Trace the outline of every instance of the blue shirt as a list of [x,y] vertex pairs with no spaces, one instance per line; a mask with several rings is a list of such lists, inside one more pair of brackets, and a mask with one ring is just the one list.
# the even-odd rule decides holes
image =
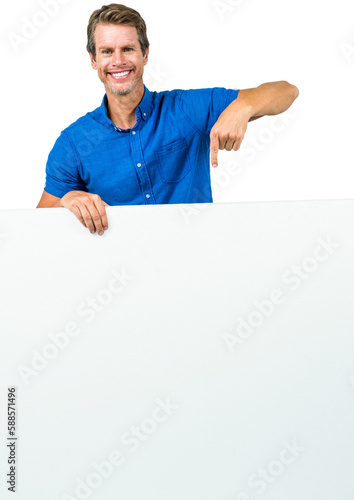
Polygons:
[[210,131],[224,109],[237,98],[238,90],[220,88],[151,92],[145,87],[144,96],[136,110],[137,121],[133,129],[120,129],[107,117],[107,98],[105,94],[100,107],[80,118],[61,133],[49,155],[46,167],[46,180],[45,191],[61,199],[68,191],[79,190],[97,194],[109,205],[123,205],[212,202],[212,196],[210,180]]

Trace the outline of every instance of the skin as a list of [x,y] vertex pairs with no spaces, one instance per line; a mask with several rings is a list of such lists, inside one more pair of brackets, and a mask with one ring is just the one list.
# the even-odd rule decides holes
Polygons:
[[[126,129],[133,128],[136,122],[135,110],[143,98],[144,92],[143,76],[144,68],[148,61],[149,49],[143,55],[138,39],[136,28],[132,26],[116,25],[109,24],[105,25],[100,24],[96,27],[95,36],[96,57],[90,54],[91,65],[104,85],[108,102],[108,116],[117,127]],[[256,88],[240,90],[237,99],[230,104],[223,112],[213,127],[210,134],[210,153],[211,163],[214,167],[218,166],[218,150],[238,151],[247,129],[248,122],[266,115],[273,115],[281,113],[288,109],[299,94],[298,89],[284,80],[279,82],[265,83]],[[93,235],[96,231],[101,236],[108,228],[108,222],[105,207],[109,206],[98,195],[81,191],[71,191],[61,198],[56,197],[44,191],[37,208],[62,207],[68,208]],[[128,71],[128,75],[122,78],[114,78],[113,74]]]
[[240,147],[247,129],[248,122],[259,118],[265,115],[275,115],[283,112],[287,110],[298,96],[299,92],[297,88],[285,81],[265,83],[254,89],[246,89],[240,90],[237,99],[230,104],[219,117],[211,131],[210,138],[211,163],[214,167],[218,167],[218,150],[238,151]]

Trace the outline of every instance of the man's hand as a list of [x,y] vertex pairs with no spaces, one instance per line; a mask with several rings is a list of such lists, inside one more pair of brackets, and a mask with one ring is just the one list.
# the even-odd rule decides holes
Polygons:
[[98,235],[103,235],[104,231],[108,229],[108,221],[105,207],[109,205],[102,200],[99,195],[89,193],[82,191],[70,191],[62,198],[61,198],[57,205],[69,209],[89,231],[93,234],[97,231]]
[[219,118],[211,130],[210,137],[210,147],[211,163],[214,167],[218,167],[218,150],[226,149],[228,151],[234,150],[237,151],[240,147],[246,131],[248,122],[266,115],[275,115],[283,112],[289,108],[299,94],[298,88],[285,81],[263,83],[259,87],[251,89],[241,89],[238,93],[237,99],[230,104],[221,114]]
[[211,163],[213,167],[218,167],[218,150],[238,151],[240,147],[247,129],[248,122],[252,115],[252,111],[249,107],[240,105],[240,101],[236,100],[225,109],[211,130],[210,137],[210,147]]

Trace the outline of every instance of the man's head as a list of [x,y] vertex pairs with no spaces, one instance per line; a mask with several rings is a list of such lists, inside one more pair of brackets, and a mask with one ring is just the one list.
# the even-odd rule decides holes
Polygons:
[[149,47],[149,42],[147,36],[147,31],[145,22],[138,12],[133,9],[120,4],[110,4],[92,12],[87,29],[87,50],[96,60],[95,31],[98,24],[108,24],[132,26],[136,28],[141,50],[145,57],[146,51]]
[[146,32],[146,24],[137,11],[120,4],[111,4],[93,12],[91,16],[87,31],[88,36],[87,49],[90,55],[92,67],[97,70],[100,80],[104,83],[107,93],[123,96],[130,94],[134,91],[141,92],[143,88],[143,78],[144,67],[148,62],[149,44]]

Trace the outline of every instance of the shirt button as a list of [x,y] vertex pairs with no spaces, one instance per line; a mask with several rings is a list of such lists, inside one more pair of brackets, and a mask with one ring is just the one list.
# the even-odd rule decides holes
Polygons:
[[144,116],[146,116],[146,113],[144,113]]
[[137,133],[134,131],[132,131],[132,134],[135,135]]
[[148,195],[147,193],[146,198],[149,199],[150,197],[149,193]]
[[137,166],[138,167],[140,168],[142,166],[141,163],[138,163]]

